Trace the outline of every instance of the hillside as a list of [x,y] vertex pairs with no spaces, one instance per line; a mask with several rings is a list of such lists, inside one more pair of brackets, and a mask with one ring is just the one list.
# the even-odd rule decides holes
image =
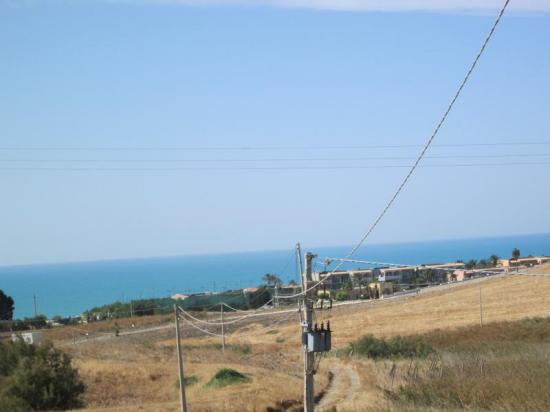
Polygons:
[[[189,408],[194,411],[220,410],[231,411],[298,408],[302,391],[302,354],[299,342],[298,313],[285,313],[264,318],[254,318],[227,328],[226,351],[222,355],[219,337],[206,337],[183,322],[182,327],[185,336],[183,340],[186,374],[194,383],[188,386]],[[335,307],[330,311],[317,311],[317,322],[330,320],[333,331],[334,353],[348,346],[350,342],[366,334],[384,337],[399,335],[428,334],[432,343],[437,344],[434,334],[470,329],[469,334],[491,330],[497,322],[548,316],[550,309],[546,297],[550,292],[550,278],[538,276],[511,275],[472,281],[464,284],[438,287],[415,296]],[[160,328],[151,332],[115,337],[112,333],[102,339],[74,344],[71,340],[57,339],[74,357],[88,388],[86,399],[88,411],[125,411],[129,410],[176,411],[178,406],[176,379],[177,367],[173,326],[161,324]],[[380,388],[384,387],[391,364],[364,359],[330,356],[323,359],[316,379],[318,394],[325,393],[320,405],[328,409],[336,405],[339,410],[364,410],[368,404],[370,408],[402,409],[404,404],[397,405]],[[223,367],[230,367],[248,376],[250,381],[218,389],[208,388],[205,384]],[[550,273],[550,266],[532,269],[538,273]],[[480,288],[484,328],[480,330]],[[217,327],[208,331],[219,332]]]

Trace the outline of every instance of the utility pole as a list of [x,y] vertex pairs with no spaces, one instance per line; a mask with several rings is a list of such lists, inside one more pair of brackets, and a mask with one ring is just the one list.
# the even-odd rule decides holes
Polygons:
[[313,351],[308,351],[307,334],[312,331],[313,313],[312,291],[308,291],[308,289],[311,285],[312,281],[312,266],[314,255],[309,252],[305,254],[305,270],[302,274],[302,286],[304,293],[304,300],[303,309],[304,313],[302,327],[302,333],[306,338],[303,343],[304,355],[304,412],[314,412],[314,357],[315,355]]
[[175,320],[176,332],[176,342],[177,348],[178,360],[180,391],[180,398],[181,412],[187,412],[187,408],[185,392],[185,386],[183,364],[183,359],[181,347],[180,336],[179,319],[178,306],[174,305]]
[[[296,246],[296,260],[297,270],[302,280],[301,284],[302,284],[303,287],[303,272],[304,272],[303,268],[301,251],[301,247],[300,243],[297,243]],[[303,293],[303,288],[302,291]]]
[[38,313],[37,312],[37,308],[36,295],[33,295],[34,312],[34,317],[36,318]]
[[222,349],[222,353],[226,352],[225,351],[225,344],[224,325],[224,318],[223,303],[220,304],[221,323],[221,335]]

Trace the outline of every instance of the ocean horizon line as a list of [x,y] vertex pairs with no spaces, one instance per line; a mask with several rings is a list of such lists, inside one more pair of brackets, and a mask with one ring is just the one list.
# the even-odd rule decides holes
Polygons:
[[[211,252],[180,254],[154,255],[148,256],[120,257],[74,260],[43,262],[8,264],[0,264],[0,269],[21,268],[30,268],[40,266],[56,266],[88,264],[96,264],[148,260],[176,259],[187,258],[202,258],[210,256],[215,257],[234,255],[241,255],[267,253],[287,252],[293,250],[294,246],[287,248],[261,249],[254,250],[254,249],[234,251]],[[367,243],[360,248],[355,254],[356,256],[359,251],[369,246],[385,246],[394,245],[398,246],[405,245],[430,244],[437,242],[455,242],[489,240],[505,239],[509,238],[541,236],[550,236],[550,232],[538,232],[536,233],[527,233],[513,234],[493,235],[474,237],[448,238],[424,239],[418,240],[396,241],[387,241]],[[347,248],[352,249],[353,245],[349,244],[347,245],[320,245],[308,247],[312,252],[315,249],[342,249]],[[303,252],[307,248],[302,248]]]

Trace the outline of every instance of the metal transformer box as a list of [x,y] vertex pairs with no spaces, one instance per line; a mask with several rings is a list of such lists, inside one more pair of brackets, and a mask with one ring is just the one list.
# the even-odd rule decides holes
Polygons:
[[307,352],[327,352],[331,350],[331,331],[327,330],[315,331],[310,331],[303,334],[303,344],[307,346]]

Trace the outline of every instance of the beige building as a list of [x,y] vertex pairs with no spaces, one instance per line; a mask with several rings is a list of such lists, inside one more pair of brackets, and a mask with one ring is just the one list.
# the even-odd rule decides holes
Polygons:
[[515,258],[509,259],[501,259],[498,261],[498,265],[505,268],[515,267],[522,266],[530,266],[539,265],[545,263],[550,262],[550,256],[535,256],[533,257],[528,257],[513,259]]

